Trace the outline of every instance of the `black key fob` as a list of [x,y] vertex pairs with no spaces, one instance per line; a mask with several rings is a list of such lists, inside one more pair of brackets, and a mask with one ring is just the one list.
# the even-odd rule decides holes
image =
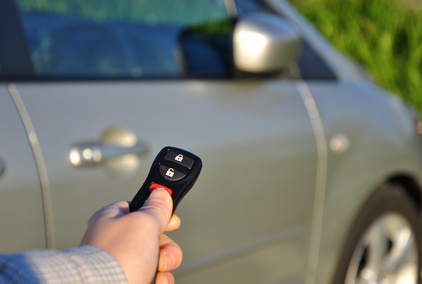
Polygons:
[[141,208],[153,190],[157,188],[164,188],[171,196],[173,200],[173,213],[180,202],[187,193],[194,185],[202,169],[202,162],[199,157],[185,150],[173,147],[165,147],[159,152],[152,165],[150,171],[144,183],[133,199],[130,203],[130,212],[136,211]]

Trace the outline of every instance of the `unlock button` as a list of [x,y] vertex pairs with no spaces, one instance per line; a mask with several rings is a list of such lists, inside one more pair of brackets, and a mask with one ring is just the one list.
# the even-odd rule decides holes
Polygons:
[[178,170],[168,166],[162,165],[160,165],[159,169],[161,176],[170,181],[177,181],[185,177],[187,175],[181,171]]

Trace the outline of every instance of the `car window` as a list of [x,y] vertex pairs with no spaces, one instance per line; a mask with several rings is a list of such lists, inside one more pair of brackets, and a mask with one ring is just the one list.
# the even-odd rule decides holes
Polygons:
[[313,47],[306,41],[303,41],[302,47],[302,51],[297,63],[299,71],[299,77],[306,80],[336,80],[337,78],[335,74],[332,70],[324,61],[315,51]]
[[[205,31],[204,27],[223,22],[228,18],[223,0],[186,0],[172,1],[156,0],[152,1],[88,0],[81,1],[69,0],[53,0],[49,1],[17,0],[20,16],[35,74],[43,76],[62,76],[93,77],[97,76],[126,77],[159,76],[178,76],[185,73],[185,66],[180,41],[186,30],[199,26]],[[190,45],[186,41],[183,45]]]
[[[126,0],[16,0],[21,25],[28,55],[15,58],[29,58],[31,75],[40,78],[56,78],[87,79],[94,78],[195,77],[231,77],[237,74],[233,65],[231,36],[235,21],[233,11],[227,10],[227,0]],[[291,74],[285,70],[283,78],[326,79],[334,79],[334,75],[306,42],[298,64],[299,72]],[[258,0],[234,0],[237,15],[253,12],[273,12],[269,6]],[[3,74],[7,74],[7,70],[2,70]]]

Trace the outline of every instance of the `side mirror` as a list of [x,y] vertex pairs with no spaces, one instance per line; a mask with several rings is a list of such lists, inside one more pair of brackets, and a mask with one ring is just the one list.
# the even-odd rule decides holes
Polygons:
[[233,57],[235,66],[241,71],[255,73],[268,73],[282,70],[284,68],[288,67],[291,63],[296,62],[300,53],[302,42],[300,32],[285,20],[281,17],[269,14],[257,13],[248,14],[240,18],[234,29],[233,38]]

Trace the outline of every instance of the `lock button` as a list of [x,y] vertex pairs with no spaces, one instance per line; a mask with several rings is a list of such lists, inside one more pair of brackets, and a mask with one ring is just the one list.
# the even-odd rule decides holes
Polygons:
[[165,165],[161,165],[160,164],[159,169],[161,176],[167,180],[172,181],[177,181],[185,177],[187,175],[181,171]]
[[164,160],[175,162],[191,170],[194,163],[194,160],[187,156],[182,154],[175,151],[171,151],[171,150],[167,152],[164,157]]

